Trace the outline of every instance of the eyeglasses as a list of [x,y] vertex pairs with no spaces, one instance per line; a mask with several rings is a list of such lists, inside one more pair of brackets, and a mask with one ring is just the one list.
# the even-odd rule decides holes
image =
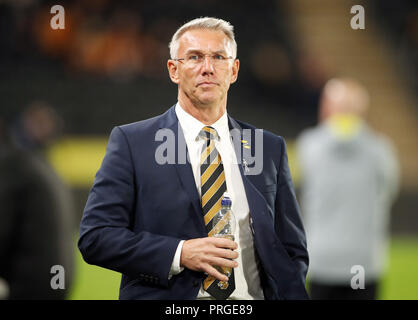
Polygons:
[[204,62],[206,57],[209,57],[211,64],[215,67],[226,67],[229,60],[230,59],[235,59],[231,56],[225,56],[221,54],[217,53],[213,54],[193,53],[191,53],[182,58],[173,59],[173,60],[182,62],[183,61],[187,66],[191,67],[195,67],[200,65]]

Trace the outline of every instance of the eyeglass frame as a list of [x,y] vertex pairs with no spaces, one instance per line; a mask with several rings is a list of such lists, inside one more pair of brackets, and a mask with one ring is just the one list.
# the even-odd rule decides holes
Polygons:
[[[190,55],[199,55],[204,57],[205,59],[208,55],[211,59],[213,65],[214,64],[213,61],[215,61],[212,57],[216,55],[222,56],[223,59],[219,61],[226,61],[230,59],[234,59],[234,60],[238,59],[231,56],[225,57],[223,56],[219,53],[206,54],[195,52],[197,53],[190,53]],[[182,61],[186,61],[183,63],[185,63],[189,62],[185,59],[188,57],[183,57],[185,58],[180,58],[170,59],[172,60],[181,62]],[[204,60],[202,60],[202,61],[197,64],[201,64]],[[192,61],[191,59],[190,61]]]

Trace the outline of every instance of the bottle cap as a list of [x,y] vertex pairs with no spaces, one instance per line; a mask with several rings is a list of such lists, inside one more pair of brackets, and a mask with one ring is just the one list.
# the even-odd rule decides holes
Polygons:
[[221,201],[221,206],[231,206],[232,204],[232,202],[230,196],[227,192],[225,192]]

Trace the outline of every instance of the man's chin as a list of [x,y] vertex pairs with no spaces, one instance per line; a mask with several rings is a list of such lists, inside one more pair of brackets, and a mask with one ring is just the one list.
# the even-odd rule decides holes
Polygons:
[[216,96],[216,98],[212,96],[208,97],[201,96],[198,100],[200,105],[209,107],[211,106],[219,100]]

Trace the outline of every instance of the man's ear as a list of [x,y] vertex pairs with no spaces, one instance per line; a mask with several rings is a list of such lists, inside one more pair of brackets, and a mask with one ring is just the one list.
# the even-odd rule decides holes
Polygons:
[[238,73],[240,65],[240,61],[237,59],[236,58],[233,62],[232,71],[231,82],[230,82],[231,84],[236,82],[238,75]]
[[178,69],[176,61],[169,59],[167,63],[168,70],[171,81],[177,84],[179,83],[178,73]]

